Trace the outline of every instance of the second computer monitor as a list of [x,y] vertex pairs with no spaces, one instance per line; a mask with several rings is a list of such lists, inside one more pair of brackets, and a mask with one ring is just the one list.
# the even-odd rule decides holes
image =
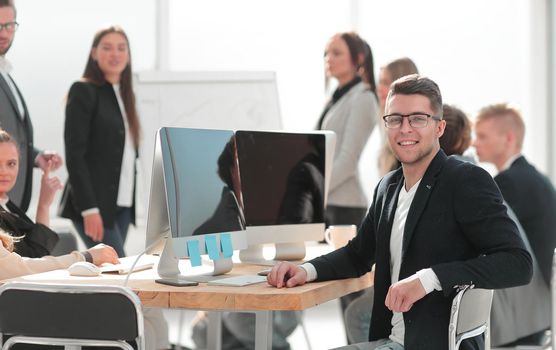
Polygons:
[[[262,131],[236,131],[236,137],[247,228],[247,241],[252,246],[269,243],[289,245],[289,252],[277,253],[280,259],[298,259],[304,256],[304,242],[309,241],[322,240],[324,231],[324,214],[330,166],[334,141],[334,134],[325,132],[305,133],[272,132]],[[253,257],[249,253],[241,252],[250,260],[262,259],[262,253],[256,249]]]

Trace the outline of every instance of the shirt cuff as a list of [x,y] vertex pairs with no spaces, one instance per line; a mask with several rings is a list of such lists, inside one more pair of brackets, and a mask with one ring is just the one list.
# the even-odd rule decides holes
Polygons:
[[441,291],[442,289],[441,285],[437,276],[431,268],[427,268],[416,272],[416,274],[425,290],[427,294],[428,294],[434,290]]
[[83,257],[86,262],[93,263],[93,259],[91,253],[88,251],[83,251],[79,253],[83,256]]
[[84,217],[93,214],[98,214],[100,213],[99,208],[95,207],[93,208],[92,208],[85,210],[81,212],[82,217]]
[[306,271],[307,275],[306,283],[307,282],[311,282],[317,279],[317,272],[314,266],[310,263],[305,263],[300,265],[298,265]]

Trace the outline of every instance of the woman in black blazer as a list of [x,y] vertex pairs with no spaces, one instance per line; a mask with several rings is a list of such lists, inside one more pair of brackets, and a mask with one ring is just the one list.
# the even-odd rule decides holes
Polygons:
[[136,172],[135,163],[139,143],[140,127],[135,105],[135,100],[131,79],[132,75],[129,42],[123,30],[118,27],[111,27],[101,30],[95,35],[88,61],[82,79],[71,86],[67,99],[64,139],[65,139],[66,159],[69,178],[64,190],[61,205],[61,216],[70,218],[88,248],[101,242],[114,246],[119,256],[125,256],[123,248],[129,225],[135,222],[135,190]]

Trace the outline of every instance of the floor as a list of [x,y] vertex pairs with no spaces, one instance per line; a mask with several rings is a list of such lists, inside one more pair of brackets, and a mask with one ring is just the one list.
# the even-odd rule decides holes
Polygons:
[[[340,320],[340,308],[339,303],[335,300],[307,310],[304,314],[304,322],[308,335],[311,349],[307,344],[300,325],[288,339],[293,350],[315,349],[313,350],[328,349],[345,345],[345,333]],[[165,315],[169,325],[169,338],[171,343],[185,345],[183,346],[193,347],[191,336],[191,328],[190,323],[196,312],[188,309],[180,312],[179,310],[165,310]],[[180,321],[181,316],[183,327],[179,327]]]

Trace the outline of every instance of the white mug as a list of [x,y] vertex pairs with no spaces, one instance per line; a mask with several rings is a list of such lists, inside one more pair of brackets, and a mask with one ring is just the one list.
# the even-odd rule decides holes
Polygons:
[[332,225],[327,228],[325,232],[325,241],[329,244],[335,249],[341,248],[347,244],[349,240],[353,239],[357,233],[357,229],[356,225]]

